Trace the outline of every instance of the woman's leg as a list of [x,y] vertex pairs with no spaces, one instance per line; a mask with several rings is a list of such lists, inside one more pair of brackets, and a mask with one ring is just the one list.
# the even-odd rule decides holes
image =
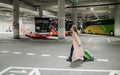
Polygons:
[[83,57],[83,61],[84,63],[87,59],[84,55]]
[[72,61],[72,58],[74,49],[73,44],[71,47],[69,59],[68,57],[67,61]]
[[72,59],[74,48],[72,44],[70,52],[70,57],[68,57]]

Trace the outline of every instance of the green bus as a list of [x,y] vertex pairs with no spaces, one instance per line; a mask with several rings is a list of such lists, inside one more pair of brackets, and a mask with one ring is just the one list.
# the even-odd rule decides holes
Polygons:
[[102,19],[98,20],[94,20],[85,22],[83,26],[83,31],[84,33],[95,34],[102,34],[114,36],[114,19]]

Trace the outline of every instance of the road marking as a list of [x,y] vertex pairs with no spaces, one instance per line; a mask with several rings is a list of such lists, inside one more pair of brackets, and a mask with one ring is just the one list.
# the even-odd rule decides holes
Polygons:
[[120,70],[102,70],[90,69],[68,69],[56,68],[40,68],[28,67],[11,67],[14,69],[36,69],[43,70],[56,71],[82,71],[95,72],[110,72],[115,71],[116,72],[120,72]]
[[1,75],[6,72],[10,70],[12,67],[9,67],[7,68],[1,72],[0,71],[0,75]]
[[115,71],[113,71],[108,74],[110,75],[115,75]]
[[31,71],[28,75],[35,75],[33,74],[37,75],[41,75],[38,69],[35,69]]
[[97,61],[105,62],[109,62],[109,60],[107,59],[97,59]]
[[9,74],[12,75],[16,75],[14,74]]
[[[9,43],[13,41],[1,41],[4,42]],[[8,39],[8,38],[7,37],[7,39]]]
[[120,72],[117,73],[120,75]]
[[[33,70],[29,73],[27,74],[30,75],[40,75],[40,71],[39,73],[40,70],[47,71],[66,71],[70,72],[68,71],[73,72],[104,72],[111,73],[108,75],[112,75],[119,74],[120,70],[103,70],[89,69],[69,69],[55,68],[41,68],[27,67],[11,67],[13,66],[9,67],[6,69],[0,72],[0,75],[5,74],[3,73],[7,73],[8,70],[8,73],[10,69],[20,69],[31,70],[31,69]],[[14,71],[13,70],[13,72],[14,72]],[[22,71],[21,70],[21,72],[22,72]],[[18,73],[19,73],[19,72],[18,71]]]
[[9,53],[9,51],[0,51],[3,53]]
[[90,38],[88,41],[89,42],[94,38]]
[[20,71],[8,71],[11,73],[28,73],[24,70]]
[[68,57],[66,56],[58,56],[58,58],[61,58],[66,59]]
[[113,71],[108,74],[110,75],[120,75],[120,72],[116,71]]
[[13,54],[21,54],[21,52],[13,52]]
[[36,55],[33,53],[26,53],[26,55],[30,55],[31,56]]
[[107,37],[108,43],[112,43],[111,42],[109,38],[108,39]]
[[47,54],[43,54],[40,56],[46,57],[50,57],[52,55]]

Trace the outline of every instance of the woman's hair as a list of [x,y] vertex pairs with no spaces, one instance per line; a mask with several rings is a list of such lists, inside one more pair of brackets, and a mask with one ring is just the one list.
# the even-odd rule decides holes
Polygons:
[[72,27],[74,32],[75,31],[78,35],[78,30],[76,25],[73,25]]

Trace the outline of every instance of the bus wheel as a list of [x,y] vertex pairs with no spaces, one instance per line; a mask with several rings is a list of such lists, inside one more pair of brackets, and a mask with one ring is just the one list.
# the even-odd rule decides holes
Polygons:
[[92,31],[90,30],[87,32],[90,34],[92,34]]
[[114,32],[112,31],[110,31],[109,34],[110,36],[114,36]]

